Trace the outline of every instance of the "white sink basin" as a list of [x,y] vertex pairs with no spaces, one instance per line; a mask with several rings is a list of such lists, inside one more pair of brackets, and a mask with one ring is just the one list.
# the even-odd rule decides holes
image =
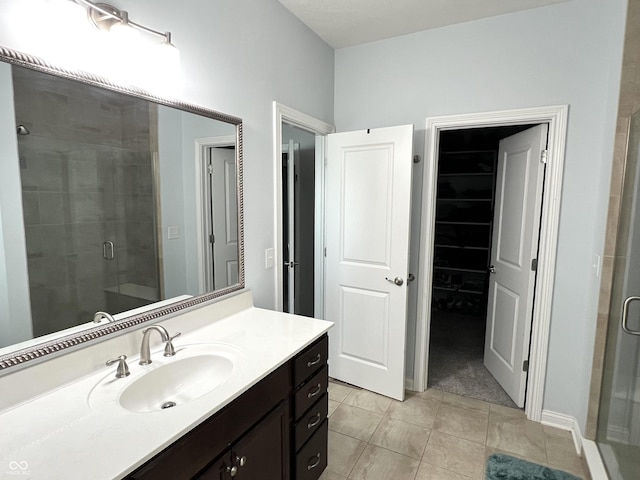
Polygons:
[[240,351],[233,346],[217,344],[203,344],[177,348],[175,357],[165,358],[160,351],[152,355],[152,365],[140,366],[134,359],[130,364],[131,376],[117,380],[113,374],[103,379],[90,393],[89,403],[92,408],[100,408],[115,403],[125,409],[135,412],[155,412],[180,406],[207,394],[226,382],[232,374],[240,356]]

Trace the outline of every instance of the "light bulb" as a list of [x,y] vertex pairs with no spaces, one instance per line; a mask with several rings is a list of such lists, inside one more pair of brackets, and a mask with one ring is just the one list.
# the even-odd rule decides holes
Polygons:
[[121,21],[114,24],[110,27],[109,31],[111,35],[116,41],[124,43],[137,42],[139,39],[140,34],[138,30],[137,30],[129,24],[128,15],[126,11],[121,12],[122,17]]
[[180,63],[180,52],[176,46],[171,42],[171,33],[166,31],[165,35],[165,39],[159,46],[159,60],[165,63],[172,68],[178,68]]

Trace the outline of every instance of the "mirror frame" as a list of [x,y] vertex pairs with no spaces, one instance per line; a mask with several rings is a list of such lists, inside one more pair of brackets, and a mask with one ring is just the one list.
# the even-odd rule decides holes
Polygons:
[[[110,323],[97,325],[77,333],[62,335],[55,339],[35,344],[31,346],[17,349],[10,353],[0,356],[0,376],[9,373],[17,367],[34,365],[35,361],[49,359],[54,354],[67,352],[106,337],[123,333],[146,322],[158,319],[214,300],[228,294],[245,288],[244,247],[243,174],[243,124],[241,118],[219,112],[196,105],[160,97],[142,89],[115,83],[106,78],[86,72],[70,70],[53,65],[41,59],[0,45],[0,61],[109,90],[199,115],[234,125],[236,129],[236,148],[238,215],[238,243],[239,283],[229,287],[169,304],[165,306],[151,309],[145,312],[120,319]],[[37,343],[37,337],[33,339]]]

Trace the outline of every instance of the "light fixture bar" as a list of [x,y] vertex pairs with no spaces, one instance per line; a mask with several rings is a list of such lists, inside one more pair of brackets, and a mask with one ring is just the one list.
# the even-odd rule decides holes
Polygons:
[[[164,38],[166,43],[171,44],[171,32],[162,32],[145,26],[130,20],[127,12],[119,9],[108,4],[102,3],[95,3],[89,0],[70,0],[83,5],[88,8],[89,16],[97,28],[104,28],[99,24],[107,19],[109,19],[128,25],[144,32]],[[105,16],[97,19],[93,11],[97,12]]]

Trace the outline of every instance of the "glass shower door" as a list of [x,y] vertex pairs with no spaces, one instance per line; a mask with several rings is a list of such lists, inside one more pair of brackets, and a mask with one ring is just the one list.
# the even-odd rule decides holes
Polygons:
[[640,160],[640,112],[636,112],[631,119],[616,255],[609,325],[607,334],[601,398],[596,441],[611,480],[628,480],[640,478],[640,374]]

